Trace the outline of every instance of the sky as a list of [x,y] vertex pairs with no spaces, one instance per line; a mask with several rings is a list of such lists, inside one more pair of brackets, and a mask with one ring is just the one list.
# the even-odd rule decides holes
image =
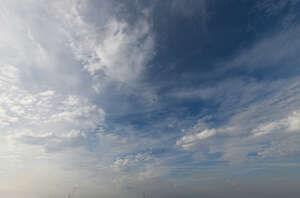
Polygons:
[[288,198],[299,197],[300,167],[300,0],[145,0],[1,0],[0,8],[0,196],[14,198],[52,198],[69,196],[75,198],[137,198],[141,197],[154,198],[212,198],[227,197]]

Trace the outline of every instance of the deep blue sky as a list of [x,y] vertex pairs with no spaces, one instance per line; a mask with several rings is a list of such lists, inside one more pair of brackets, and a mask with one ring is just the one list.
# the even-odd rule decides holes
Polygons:
[[142,197],[144,193],[149,197],[157,198],[176,197],[194,198],[199,197],[298,197],[300,179],[300,61],[298,53],[300,49],[300,0],[153,0],[149,1],[133,0],[80,0],[44,1],[26,0],[22,1],[4,0],[0,5],[0,135],[0,196],[18,198],[61,197],[72,191],[72,196],[89,198],[104,197]]

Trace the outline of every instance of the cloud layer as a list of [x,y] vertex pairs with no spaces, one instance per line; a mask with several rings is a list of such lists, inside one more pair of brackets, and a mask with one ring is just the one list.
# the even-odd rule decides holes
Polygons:
[[271,0],[234,2],[200,1],[151,1],[147,3],[140,1],[73,0],[53,1],[4,1],[0,3],[0,122],[0,176],[0,195],[8,197],[19,197],[64,196],[75,188],[74,197],[140,197],[144,195],[151,197],[210,197],[250,195],[261,197],[272,196],[283,197],[284,193],[298,190],[299,176],[300,132],[300,84],[297,53],[300,46],[299,37],[299,1],[275,1]]

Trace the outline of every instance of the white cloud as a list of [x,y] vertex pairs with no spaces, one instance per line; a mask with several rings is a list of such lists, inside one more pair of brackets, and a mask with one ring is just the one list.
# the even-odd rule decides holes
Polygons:
[[253,136],[258,136],[267,134],[271,132],[273,130],[274,130],[280,126],[280,124],[276,122],[270,122],[272,123],[263,124],[261,125],[257,128],[252,131],[252,133],[255,135]]
[[[74,96],[70,96],[78,102],[76,105],[73,100],[71,104],[70,101],[65,102],[67,101],[66,100],[62,101],[56,108],[56,112],[52,113],[46,122],[49,123],[58,122],[62,122],[66,121],[76,126],[85,127],[92,127],[90,128],[96,127],[98,123],[99,124],[104,121],[105,113],[103,110],[95,105],[91,105],[88,101],[84,100],[79,102],[79,98],[74,98]],[[71,99],[69,95],[67,100]]]
[[[185,160],[184,164],[192,163],[185,159],[190,150],[196,160],[197,151],[202,160],[217,159],[231,161],[246,161],[248,153],[258,153],[252,158],[295,155],[299,153],[298,132],[300,128],[299,112],[291,113],[299,106],[298,97],[299,79],[279,80],[271,84],[258,82],[252,79],[227,80],[212,88],[194,89],[178,89],[169,95],[181,99],[200,98],[217,104],[219,108],[215,115],[216,120],[220,120],[220,126],[213,126],[209,120],[201,120],[193,126],[187,129],[180,138],[177,133],[166,133],[155,136],[169,126],[168,130],[182,125],[191,126],[189,122],[176,117],[157,123],[151,120],[151,129],[141,129],[133,127],[129,124],[116,124],[114,120],[126,106],[113,101],[100,90],[111,82],[117,84],[117,92],[128,92],[127,96],[137,96],[153,101],[161,99],[149,89],[145,90],[138,82],[152,57],[155,49],[154,34],[146,11],[141,11],[140,17],[135,21],[126,21],[118,11],[119,7],[113,8],[111,1],[104,1],[97,16],[99,20],[93,22],[92,1],[67,0],[63,1],[28,1],[4,1],[0,7],[0,21],[4,24],[0,28],[0,156],[1,160],[0,173],[6,175],[0,184],[6,185],[6,177],[10,180],[11,186],[25,184],[27,191],[33,189],[28,183],[40,185],[48,190],[51,185],[81,181],[85,186],[111,190],[110,184],[114,182],[136,185],[164,175],[168,172],[166,166],[172,166],[180,160]],[[266,40],[234,58],[232,66],[257,64],[262,62],[273,63],[295,53],[300,39],[294,39],[299,31],[295,29]],[[116,108],[117,114],[110,114],[104,111],[105,107],[99,105],[105,99]],[[272,54],[261,53],[273,48],[282,49],[277,57],[273,58]],[[178,151],[171,146],[176,142],[177,146],[183,148],[187,152]],[[43,177],[51,180],[46,187],[42,183]],[[143,109],[130,106],[129,110],[143,112]],[[120,93],[117,101],[125,100]],[[295,48],[285,45],[286,41],[292,44]],[[156,158],[152,151],[162,156]],[[117,11],[110,13],[108,7]],[[98,93],[91,92],[92,86]],[[263,141],[271,144],[262,146]],[[149,111],[146,116],[153,113]]]
[[104,34],[103,42],[96,46],[96,53],[99,59],[99,63],[95,65],[86,65],[86,69],[92,73],[92,74],[96,71],[101,69],[109,76],[114,79],[124,82],[137,78],[151,57],[153,52],[153,48],[154,42],[150,30],[149,25],[146,20],[139,21],[136,25],[132,27],[123,21],[119,21],[113,18],[108,21],[106,26],[106,30]]
[[185,149],[188,149],[196,144],[200,143],[202,139],[203,140],[204,140],[208,138],[216,135],[217,133],[218,132],[214,129],[207,129],[205,130],[204,130],[199,133],[194,134],[190,135],[186,135],[181,138],[181,139],[176,142],[176,145],[181,146]]
[[70,95],[72,96],[68,96],[68,97],[64,102],[63,100],[63,104],[67,105],[68,106],[73,106],[78,105],[80,101],[79,101],[78,97],[74,96]]
[[286,122],[287,126],[287,130],[291,132],[300,132],[300,113],[298,111],[294,111],[292,115],[288,116],[287,118],[282,120],[282,122]]
[[17,68],[12,65],[4,64],[2,64],[0,68],[0,76],[1,86],[5,86],[7,84],[14,84],[18,82],[19,80],[20,71]]
[[201,119],[197,121],[197,123],[193,126],[187,129],[182,130],[186,133],[186,134],[176,141],[176,145],[181,147],[186,150],[194,149],[198,149],[195,147],[202,144],[206,145],[209,140],[213,137],[217,135],[226,136],[234,136],[238,133],[236,132],[240,129],[236,126],[226,126],[218,128],[209,128],[209,121],[210,117],[209,116]]
[[[116,81],[127,86],[138,79],[153,55],[154,41],[150,23],[144,13],[136,22],[129,22],[120,17],[118,7],[112,8],[112,1],[103,1],[101,6],[104,10],[100,13],[97,8],[97,25],[92,20],[92,1],[38,1],[26,0],[21,2],[15,1],[6,1],[1,3],[0,10],[0,21],[4,24],[0,28],[0,127],[1,131],[0,138],[1,158],[0,173],[5,172],[1,185],[7,186],[9,182],[4,178],[12,178],[10,182],[13,186],[24,185],[22,191],[39,191],[26,183],[41,184],[39,189],[48,190],[49,186],[59,184],[65,185],[71,181],[79,181],[90,184],[87,188],[101,184],[110,189],[110,181],[123,175],[127,178],[131,177],[124,167],[138,167],[142,170],[134,170],[133,183],[137,181],[137,174],[144,170],[144,163],[155,164],[147,154],[138,154],[133,157],[128,157],[139,149],[152,142],[146,138],[140,138],[133,134],[130,138],[124,136],[128,134],[130,130],[122,126],[126,134],[122,136],[114,132],[106,121],[106,113],[95,97],[92,87],[101,88],[111,81]],[[48,178],[51,184],[43,185],[40,181],[42,177]],[[115,172],[111,166],[116,160],[115,165],[119,165],[121,172]],[[42,169],[41,172],[31,175],[26,173]],[[52,171],[56,173],[48,177],[44,174]],[[117,11],[110,14],[108,7]],[[19,175],[23,175],[28,181],[23,181]],[[117,159],[125,160],[118,164]],[[105,97],[99,92],[98,96]],[[130,161],[126,164],[127,157]]]
[[139,166],[146,166],[144,165],[148,163],[151,164],[149,162],[153,163],[154,158],[149,154],[147,153],[141,154],[143,153],[139,153],[135,155],[129,155],[122,159],[119,159],[121,158],[115,160],[111,167],[116,171],[130,171],[129,169],[138,169],[142,168]]
[[[94,80],[93,88],[99,93],[101,89],[109,80],[118,81],[122,83],[129,83],[134,80],[138,79],[141,73],[147,65],[148,61],[152,58],[154,49],[154,35],[151,31],[150,25],[145,14],[139,18],[136,22],[130,23],[113,15],[106,19],[107,16],[102,16],[107,20],[101,20],[101,28],[94,27],[92,24],[85,20],[84,16],[81,13],[88,7],[88,3],[79,1],[77,4],[71,4],[71,8],[67,9],[69,12],[67,13],[60,7],[65,8],[65,3],[60,3],[54,6],[58,11],[66,25],[63,28],[67,35],[70,46],[75,57],[84,64],[84,69],[88,71]],[[103,2],[104,6],[108,3]]]
[[[210,156],[216,152],[219,160],[224,160],[230,163],[241,163],[259,161],[268,157],[279,158],[296,155],[299,152],[297,139],[300,131],[299,124],[299,78],[294,78],[278,80],[272,83],[247,79],[239,80],[234,79],[230,81],[222,82],[211,88],[213,91],[208,101],[218,105],[218,112],[211,115],[209,119],[200,120],[193,126],[183,130],[184,135],[177,140],[176,144],[187,151],[191,151],[194,155],[195,160],[210,160]],[[219,127],[214,126],[214,119],[224,121]]]
[[285,133],[290,132],[300,132],[300,116],[299,112],[296,111],[286,117],[277,121],[266,123],[261,124],[258,128],[256,128],[251,132],[255,135],[253,136],[257,136],[269,134],[273,132]]
[[105,113],[102,108],[90,103],[84,96],[64,95],[53,90],[48,90],[37,92],[30,91],[24,88],[21,77],[21,72],[14,65],[1,65],[0,80],[0,128],[5,132],[1,135],[7,138],[9,134],[10,142],[18,143],[15,141],[11,141],[14,137],[24,143],[49,147],[50,144],[52,149],[59,149],[65,143],[71,146],[74,144],[70,142],[69,138],[74,139],[73,141],[79,137],[83,138],[85,133],[91,131],[95,131],[98,124],[104,123],[105,117]]
[[48,97],[53,96],[55,95],[55,91],[51,90],[49,90],[39,93],[40,96],[47,96],[45,97],[50,96]]

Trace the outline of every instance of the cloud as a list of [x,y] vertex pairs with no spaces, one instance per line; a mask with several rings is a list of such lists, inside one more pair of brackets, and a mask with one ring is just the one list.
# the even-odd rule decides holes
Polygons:
[[153,53],[154,42],[151,33],[150,35],[149,25],[145,19],[140,21],[138,21],[136,25],[132,27],[124,21],[119,21],[115,18],[111,18],[107,23],[103,35],[103,41],[97,45],[95,51],[97,58],[100,60],[96,63],[88,65],[85,65],[85,69],[87,69],[93,76],[97,70],[102,70],[105,74],[113,79],[125,82],[132,79],[137,78],[140,73],[144,68],[148,61],[151,57]]
[[0,68],[1,80],[1,85],[4,86],[6,85],[4,84],[14,84],[18,82],[19,80],[20,71],[15,67],[13,65],[3,64],[2,64]]
[[295,111],[290,115],[280,120],[268,123],[264,123],[262,124],[257,128],[252,131],[252,133],[255,135],[253,136],[258,136],[267,134],[278,131],[282,133],[287,132],[299,132],[300,130],[300,117],[299,112]]
[[[74,130],[73,130],[68,133],[63,135],[55,135],[55,133],[46,133],[39,135],[32,132],[28,134],[17,135],[14,137],[15,141],[19,142],[23,144],[34,145],[39,146],[43,146],[46,152],[56,152],[64,150],[64,149],[78,147],[83,146],[83,147],[89,144],[86,133]],[[10,138],[12,138],[11,135]]]
[[[54,3],[54,12],[60,16],[64,23],[62,27],[67,37],[69,45],[76,59],[82,63],[84,70],[88,71],[94,81],[93,88],[98,94],[109,81],[115,81],[123,83],[129,83],[138,79],[141,74],[146,68],[148,63],[154,55],[154,34],[151,30],[151,26],[144,12],[140,12],[141,16],[135,21],[125,21],[113,13],[106,13],[109,8],[102,11],[108,15],[98,16],[107,20],[97,20],[97,26],[87,20],[88,16],[83,14],[89,11],[91,5],[86,2],[79,1],[76,3],[71,3],[71,8],[67,8],[66,2],[60,3]],[[103,6],[111,7],[110,2],[103,2]],[[115,9],[118,10],[117,6]],[[101,28],[96,27],[101,26]]]
[[270,133],[273,130],[279,127],[280,124],[279,124],[275,122],[270,122],[272,123],[264,124],[253,130],[253,134],[256,136],[258,136]]
[[[257,162],[269,157],[282,158],[297,154],[297,141],[292,138],[299,137],[299,125],[298,100],[299,96],[298,91],[298,77],[285,79],[275,81],[271,84],[267,82],[245,79],[233,79],[221,82],[214,87],[209,88],[212,90],[210,97],[204,99],[218,106],[215,112],[202,119],[195,120],[196,123],[190,127],[183,128],[183,134],[176,140],[176,145],[182,148],[193,155],[195,161],[201,160],[206,161],[212,159],[212,154],[216,156],[218,160],[224,160],[230,163],[244,163],[248,161]],[[216,125],[214,120],[218,120],[220,124]],[[196,88],[193,92],[199,91]]]
[[[277,68],[281,65],[287,65],[287,71],[298,63],[297,56],[299,25],[258,40],[250,47],[236,53],[232,58],[218,63],[225,67],[215,72],[223,77],[213,82],[196,83],[192,86],[182,87],[179,81],[174,83],[169,90],[163,85],[154,85],[152,76],[147,76],[148,67],[156,67],[155,52],[161,43],[154,43],[160,32],[155,32],[151,11],[137,3],[132,7],[121,1],[82,1],[78,0],[48,1],[6,1],[1,4],[0,13],[0,20],[4,25],[0,27],[0,158],[1,189],[14,192],[21,197],[29,191],[38,195],[46,195],[49,190],[58,189],[59,195],[79,182],[83,189],[82,197],[95,197],[100,194],[115,197],[122,192],[135,192],[141,189],[172,189],[188,184],[197,189],[206,182],[215,182],[208,178],[224,178],[227,170],[238,164],[244,165],[259,162],[262,166],[271,159],[277,159],[278,164],[289,157],[299,156],[299,133],[300,129],[299,102],[299,79],[297,75],[266,79],[259,79],[250,72],[260,68]],[[201,12],[201,28],[205,31],[209,21],[209,1],[201,1],[197,3],[173,1],[167,3],[175,13],[192,20]],[[242,76],[222,76],[227,72],[235,69],[245,71]],[[134,9],[130,14],[127,9]],[[17,186],[16,190],[9,186]]]
[[182,146],[183,148],[188,149],[190,147],[191,147],[199,142],[201,142],[201,140],[204,140],[208,138],[216,135],[217,131],[214,129],[207,129],[203,131],[200,131],[202,132],[196,134],[183,136],[181,139],[176,142],[176,145]]
[[[279,31],[275,33],[270,34],[264,38],[261,38],[261,40],[256,42],[253,46],[245,50],[238,51],[236,56],[231,60],[227,63],[225,63],[225,69],[240,67],[247,71],[254,71],[257,69],[272,67],[277,67],[283,64],[290,68],[294,66],[298,63],[297,55],[297,51],[300,46],[300,41],[297,36],[300,30],[298,25],[295,25],[290,28],[284,31]],[[275,51],[271,49],[276,49]]]
[[144,166],[146,163],[150,163],[150,161],[153,161],[153,157],[149,154],[148,153],[142,154],[143,153],[139,153],[135,155],[128,155],[121,159],[120,158],[115,160],[111,167],[116,171],[120,171],[131,172],[141,168],[140,166]]
[[3,131],[1,138],[6,139],[6,143],[8,147],[13,147],[21,144],[38,146],[46,151],[52,152],[55,151],[60,151],[66,148],[75,148],[79,146],[88,149],[90,142],[88,136],[97,129],[98,125],[104,122],[105,118],[105,113],[103,109],[90,102],[86,97],[78,95],[66,95],[58,91],[50,90],[33,91],[25,88],[21,70],[17,66],[5,64],[2,64],[0,68],[0,127]]

